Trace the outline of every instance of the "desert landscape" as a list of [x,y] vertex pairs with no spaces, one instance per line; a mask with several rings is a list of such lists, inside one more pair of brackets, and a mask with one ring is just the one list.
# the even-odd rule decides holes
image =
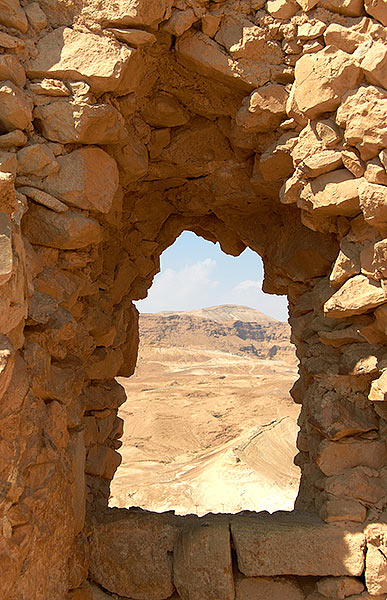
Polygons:
[[291,510],[298,490],[299,470],[293,463],[299,408],[288,395],[296,376],[296,357],[289,339],[290,327],[248,307],[224,305],[193,311],[140,315],[140,348],[136,372],[132,378],[118,378],[126,390],[127,402],[121,407],[120,416],[124,421],[123,445],[120,450],[124,459],[113,480],[110,505],[121,507],[139,506],[157,512],[174,510],[179,514],[233,513],[245,509],[259,511]]

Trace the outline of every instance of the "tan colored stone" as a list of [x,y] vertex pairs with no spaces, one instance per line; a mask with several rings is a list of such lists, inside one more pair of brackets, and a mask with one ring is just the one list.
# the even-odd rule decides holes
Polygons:
[[328,46],[319,52],[302,56],[297,62],[295,69],[295,81],[288,103],[288,116],[296,116],[301,114],[311,120],[329,111],[334,111],[340,104],[342,97],[347,90],[355,87],[361,81],[361,71],[350,55],[332,46]]
[[32,104],[28,97],[13,83],[8,81],[6,82],[2,82],[0,86],[0,132],[4,133],[18,129],[24,130],[32,121]]
[[268,84],[252,92],[248,99],[246,99],[236,115],[236,124],[251,133],[266,132],[277,128],[286,114],[286,103],[288,98],[288,94],[284,86],[276,84]]
[[91,578],[106,590],[131,598],[146,598],[150,600],[155,600],[171,596],[174,591],[172,572],[172,562],[170,556],[173,550],[178,534],[178,530],[175,519],[170,515],[139,512],[120,511],[114,509],[105,521],[94,526],[90,538],[91,557],[90,568]]
[[352,53],[356,50],[358,46],[366,40],[366,33],[360,30],[351,23],[345,24],[331,23],[327,28],[324,34],[325,44],[334,46],[344,51],[345,52]]
[[27,73],[30,78],[56,77],[66,80],[79,80],[86,81],[97,94],[120,89],[120,93],[134,91],[140,72],[140,58],[136,51],[120,44],[107,37],[73,30],[67,27],[61,27],[49,33],[38,42],[37,49],[38,53],[36,58],[32,60],[27,68]]
[[4,173],[8,173],[15,177],[16,177],[17,163],[16,155],[12,152],[0,152],[0,172]]
[[374,281],[363,275],[359,274],[347,280],[333,295],[324,305],[324,314],[329,317],[342,318],[358,314],[362,314],[386,302],[387,296],[385,291],[379,282]]
[[45,78],[38,82],[32,82],[29,87],[31,91],[35,94],[39,95],[54,96],[64,97],[72,95],[67,86],[61,81],[56,79]]
[[365,165],[355,150],[346,149],[341,152],[342,160],[343,164],[355,177],[359,178],[363,176],[365,172]]
[[202,18],[201,24],[202,26],[202,32],[206,35],[210,37],[214,37],[218,30],[221,19],[221,17],[210,13],[206,13]]
[[331,287],[338,288],[342,285],[351,277],[360,273],[360,264],[359,247],[353,243],[347,242],[344,237],[341,244],[341,248],[338,256],[335,262],[329,278]]
[[387,9],[384,0],[364,0],[364,4],[366,12],[381,22],[385,26],[387,26]]
[[367,51],[361,61],[361,67],[366,77],[367,81],[374,85],[386,88],[387,86],[386,76],[387,62],[387,46],[382,42],[374,42]]
[[328,598],[335,598],[342,599],[355,594],[360,594],[364,589],[364,584],[358,579],[350,577],[340,577],[336,578],[330,577],[320,579],[317,583],[317,588],[320,594]]
[[386,186],[374,184],[361,180],[359,187],[359,197],[360,207],[363,213],[366,222],[383,233],[383,232],[387,231],[387,216],[386,212],[387,198],[387,188]]
[[[332,500],[329,500],[324,503],[320,510],[320,517],[327,523],[333,523],[348,522],[350,521],[358,523],[363,523],[367,516],[367,509],[363,504],[357,501],[349,499],[336,499]],[[319,598],[323,599],[320,595]]]
[[174,96],[164,93],[160,93],[151,99],[142,112],[142,114],[146,122],[153,127],[172,127],[185,125],[189,120],[189,116],[186,110]]
[[27,141],[27,137],[22,131],[18,130],[13,131],[8,133],[0,136],[0,147],[5,149],[19,147],[24,145]]
[[152,45],[158,40],[155,35],[147,31],[138,29],[128,29],[110,28],[109,31],[111,31],[117,39],[128,44],[132,47],[137,48],[141,48],[145,46]]
[[8,27],[14,28],[22,32],[22,33],[26,33],[28,29],[28,25],[26,17],[24,10],[20,6],[19,0],[0,0],[0,23]]
[[73,249],[82,248],[91,244],[98,244],[102,238],[101,229],[97,221],[75,211],[71,210],[61,213],[56,213],[41,206],[35,205],[31,205],[23,220],[23,229],[25,234],[31,243],[39,245],[68,250]]
[[313,40],[319,37],[323,34],[326,29],[326,24],[322,21],[316,20],[308,21],[298,26],[297,33],[297,38],[303,41],[306,40]]
[[270,515],[266,516],[233,517],[231,524],[231,529],[237,555],[239,570],[246,576],[309,575],[333,575],[337,576],[348,575],[360,576],[363,570],[365,537],[362,532],[353,528],[340,528],[323,523],[316,517],[288,514],[281,516]]
[[367,590],[372,597],[381,594],[387,594],[387,563],[386,559],[387,551],[387,531],[385,523],[372,523],[367,526],[365,531],[366,535],[367,545],[365,579]]
[[364,175],[365,178],[368,182],[378,184],[387,185],[387,175],[386,171],[378,157],[376,157],[367,162],[366,169]]
[[359,16],[363,14],[363,0],[320,0],[320,4],[325,8],[333,12],[341,14],[346,16],[350,16],[354,17]]
[[35,175],[39,177],[45,177],[57,171],[59,166],[51,149],[46,144],[33,144],[20,149],[17,154],[17,171],[18,175]]
[[263,577],[245,578],[239,577],[236,581],[236,600],[255,600],[259,598],[274,600],[304,600],[304,595],[297,582],[289,578],[269,578]]
[[348,144],[355,147],[359,150],[363,160],[367,160],[376,156],[381,149],[387,146],[387,123],[386,119],[387,111],[387,91],[370,85],[363,85],[354,91],[350,91],[343,96],[343,101],[337,112],[336,122],[345,130],[344,137]]
[[266,10],[275,18],[287,20],[294,16],[299,9],[299,4],[294,0],[268,0],[266,3]]
[[159,24],[167,18],[172,4],[172,0],[157,0],[150,3],[146,0],[118,0],[113,3],[105,3],[101,4],[98,0],[90,0],[83,11],[84,15],[92,19],[92,23],[96,21],[114,26],[148,28],[157,29]]
[[201,600],[205,598],[209,600],[234,600],[234,586],[231,553],[229,525],[227,521],[217,523],[201,521],[184,530],[178,539],[174,549],[174,583],[181,599],[186,600]]
[[383,371],[382,375],[377,379],[372,381],[370,391],[368,398],[374,402],[382,402],[387,400],[387,371]]
[[342,166],[342,161],[341,152],[332,149],[332,150],[326,149],[328,150],[322,150],[304,159],[299,166],[300,170],[308,177],[316,177],[337,169]]
[[114,196],[118,188],[118,169],[115,161],[102,149],[94,147],[89,147],[76,150],[64,156],[57,157],[60,167],[57,173],[46,178],[44,184],[44,190],[51,194],[69,205],[86,210],[98,211],[106,214],[111,208]]
[[108,446],[97,445],[99,446],[94,446],[89,450],[86,461],[86,473],[96,476],[111,480],[113,477],[122,460],[122,456]]
[[68,210],[68,206],[62,202],[52,196],[41,190],[27,186],[20,187],[17,191],[32,199],[39,204],[54,211],[59,213]]
[[[274,181],[283,180],[293,173],[293,163],[291,155],[291,150],[297,139],[292,131],[284,134],[271,146],[261,155],[258,165],[261,173],[265,181]],[[257,160],[254,165],[253,176],[256,169]]]
[[359,179],[354,178],[346,169],[341,169],[322,175],[321,175],[305,186],[300,195],[299,206],[314,213],[328,216],[333,215],[355,216],[359,211]]
[[387,448],[385,442],[377,440],[358,440],[351,439],[340,441],[323,441],[320,445],[316,461],[317,465],[326,476],[336,475],[341,473],[348,469],[361,465],[375,469],[380,469],[384,465],[387,455]]
[[[345,497],[358,500],[368,505],[376,504],[384,497],[385,493],[378,471],[364,467],[355,467],[357,468],[349,469],[342,474],[329,477],[324,480],[324,489],[327,493],[339,498]],[[375,429],[378,427],[375,424]]]
[[123,142],[128,136],[123,117],[113,106],[106,104],[97,104],[93,105],[61,102],[53,102],[34,109],[34,116],[42,133],[47,139],[61,143],[108,144]]
[[108,379],[116,376],[123,362],[122,350],[119,347],[114,349],[101,347],[96,349],[90,358],[89,364],[86,367],[86,372],[89,378],[93,380]]
[[297,0],[297,2],[301,7],[304,11],[308,11],[315,7],[318,4],[319,0]]
[[12,378],[14,370],[16,355],[14,348],[9,339],[4,335],[0,334],[0,401],[3,397],[7,391],[11,383]]
[[167,32],[175,36],[180,36],[186,31],[198,20],[194,12],[191,8],[188,8],[184,10],[173,10],[172,15],[168,21],[164,24],[162,28]]
[[13,256],[11,230],[11,222],[7,214],[3,212],[0,212],[0,286],[5,284],[11,278],[13,267]]
[[25,10],[28,21],[30,25],[35,31],[39,32],[47,26],[47,18],[45,14],[41,8],[38,2],[32,2],[26,6],[24,10]]
[[10,81],[16,85],[20,87],[24,87],[26,80],[25,71],[21,64],[14,55],[5,55],[0,55],[0,79]]
[[316,135],[322,142],[325,147],[329,149],[337,146],[341,142],[342,138],[342,133],[335,123],[332,119],[326,119],[322,120],[316,121],[315,125],[315,129]]
[[0,35],[0,47],[8,49],[14,49],[18,48],[19,49],[24,46],[24,41],[16,37],[9,35],[1,30]]
[[150,143],[149,154],[149,159],[153,160],[159,157],[164,148],[168,146],[171,140],[171,132],[170,128],[163,128],[152,131]]

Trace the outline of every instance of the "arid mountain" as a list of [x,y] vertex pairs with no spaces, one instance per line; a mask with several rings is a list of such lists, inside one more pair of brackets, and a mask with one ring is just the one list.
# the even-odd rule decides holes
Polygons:
[[140,349],[136,372],[132,378],[118,380],[125,388],[128,399],[119,411],[124,421],[123,447],[119,450],[124,458],[112,482],[111,506],[139,506],[154,511],[174,510],[179,513],[236,512],[243,509],[266,510],[291,509],[296,496],[300,470],[293,464],[299,407],[292,402],[288,392],[296,377],[295,356],[290,343],[288,326],[249,308],[228,305],[187,313],[165,313],[140,315]]
[[290,342],[290,328],[288,324],[275,320],[254,309],[245,306],[231,305],[223,305],[191,311],[171,312],[164,311],[156,314],[141,314],[140,319],[140,338],[142,344],[151,345],[156,345],[160,347],[204,348],[208,350],[216,350],[244,356],[253,356],[263,359],[281,359],[295,364],[296,360],[293,346]]

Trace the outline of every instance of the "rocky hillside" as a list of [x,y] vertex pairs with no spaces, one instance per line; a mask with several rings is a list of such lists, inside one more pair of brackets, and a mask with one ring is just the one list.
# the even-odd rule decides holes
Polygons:
[[293,345],[290,342],[290,328],[288,324],[273,319],[254,309],[245,306],[231,305],[223,305],[191,311],[171,312],[163,312],[155,314],[141,314],[140,319],[140,339],[142,345],[156,345],[162,347],[205,348],[211,350],[218,350],[234,354],[254,356],[263,359],[279,359],[294,363],[296,359]]

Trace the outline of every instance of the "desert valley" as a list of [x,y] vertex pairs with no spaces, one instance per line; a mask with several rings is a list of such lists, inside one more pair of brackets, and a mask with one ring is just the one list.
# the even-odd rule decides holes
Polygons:
[[291,510],[298,490],[299,470],[292,462],[296,451],[297,419],[299,408],[289,396],[289,390],[296,378],[297,362],[290,340],[290,327],[245,306],[224,305],[195,311],[146,314],[140,315],[140,349],[136,372],[131,379],[119,378],[119,382],[124,385],[128,400],[121,408],[120,416],[124,421],[123,445],[120,450],[124,459],[113,480],[110,505],[122,507],[138,506],[157,512],[174,510],[179,514],[195,513],[201,515],[211,512],[237,512],[245,509],[257,511]]

